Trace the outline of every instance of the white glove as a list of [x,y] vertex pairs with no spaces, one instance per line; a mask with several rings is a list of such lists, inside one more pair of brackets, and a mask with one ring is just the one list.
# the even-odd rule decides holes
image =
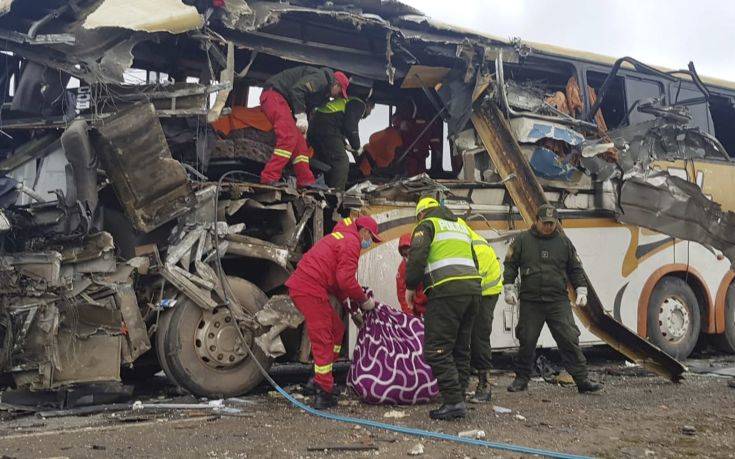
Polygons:
[[584,307],[587,305],[588,299],[587,300],[588,291],[587,287],[578,287],[576,290],[576,300],[575,305],[579,307]]
[[373,298],[368,297],[368,299],[360,306],[362,310],[367,311],[373,310],[376,306],[375,302]]
[[407,289],[405,293],[405,298],[406,302],[410,307],[413,311],[414,307],[415,290],[413,290]]
[[504,299],[507,304],[512,305],[516,305],[518,302],[518,296],[516,288],[514,284],[503,285],[504,291]]
[[306,134],[308,130],[308,121],[306,113],[300,113],[295,115],[297,129],[298,128],[301,132],[302,134]]

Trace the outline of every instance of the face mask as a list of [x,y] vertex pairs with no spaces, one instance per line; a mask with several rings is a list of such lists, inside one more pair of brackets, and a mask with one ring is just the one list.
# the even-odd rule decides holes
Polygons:
[[361,247],[362,249],[366,249],[370,248],[372,244],[372,240],[361,240]]

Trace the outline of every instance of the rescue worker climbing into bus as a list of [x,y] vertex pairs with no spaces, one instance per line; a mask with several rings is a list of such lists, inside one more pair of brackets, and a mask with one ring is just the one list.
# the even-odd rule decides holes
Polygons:
[[278,184],[285,166],[291,161],[299,187],[325,188],[316,184],[314,176],[309,166],[308,146],[304,136],[308,130],[308,116],[310,111],[325,104],[331,96],[347,98],[347,89],[350,81],[344,73],[326,68],[317,68],[309,66],[297,66],[274,75],[265,82],[260,98],[261,109],[275,129],[276,141],[273,155],[261,173],[260,182],[266,184]]
[[368,298],[356,278],[361,250],[369,248],[373,242],[380,242],[377,223],[372,217],[363,216],[356,219],[354,223],[341,231],[331,233],[320,239],[300,260],[295,271],[286,282],[291,297],[296,307],[304,316],[307,335],[311,343],[314,363],[314,383],[316,390],[314,405],[317,410],[337,406],[332,367],[341,350],[345,327],[340,317],[330,304],[329,297],[334,296],[342,303],[347,299],[359,305],[362,310],[371,310],[376,306],[372,298]]
[[[602,386],[589,380],[586,360],[579,346],[579,330],[574,321],[567,290],[567,277],[576,291],[576,307],[587,306],[587,284],[581,261],[571,241],[559,231],[557,210],[549,204],[538,207],[536,222],[533,227],[517,236],[509,248],[504,263],[504,297],[507,304],[516,305],[520,299],[520,314],[516,332],[520,345],[515,361],[516,378],[508,387],[510,393],[527,390],[534,359],[535,348],[543,325],[547,324],[559,350],[564,366],[574,380],[580,393],[598,391]],[[519,273],[521,277],[519,294],[516,283]]]
[[368,116],[374,106],[373,102],[368,99],[364,100],[358,97],[351,96],[349,97],[338,97],[317,108],[311,119],[307,136],[308,142],[315,150],[315,158],[329,165],[330,169],[325,174],[325,181],[328,186],[342,192],[346,185],[350,163],[345,144],[346,138],[350,146],[358,155],[362,152],[359,131],[359,122]]
[[503,289],[502,285],[502,268],[494,250],[487,240],[470,228],[470,236],[472,240],[472,246],[478,263],[479,273],[482,278],[481,283],[482,293],[477,315],[472,327],[470,366],[477,373],[478,381],[474,396],[469,401],[473,403],[483,403],[491,400],[492,395],[488,385],[488,374],[491,367],[491,358],[492,358],[490,337],[492,329],[494,311],[499,296]]
[[416,208],[416,215],[419,222],[413,233],[406,269],[406,302],[410,305],[414,304],[417,289],[422,282],[428,299],[425,315],[424,356],[437,380],[443,403],[440,408],[430,411],[430,418],[445,420],[466,417],[464,398],[470,375],[470,342],[473,323],[479,306],[481,291],[481,279],[472,247],[469,227],[435,199],[428,197],[420,200]]
[[399,239],[398,249],[401,256],[401,261],[398,268],[396,276],[396,290],[399,303],[403,312],[410,315],[416,316],[421,318],[425,314],[426,306],[428,300],[423,291],[423,285],[420,284],[416,289],[413,305],[409,305],[406,300],[406,264],[411,243],[411,233],[407,233],[402,235]]

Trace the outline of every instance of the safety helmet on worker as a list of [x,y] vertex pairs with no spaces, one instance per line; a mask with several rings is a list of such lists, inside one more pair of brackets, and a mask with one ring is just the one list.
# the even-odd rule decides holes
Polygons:
[[421,213],[429,209],[441,206],[440,205],[439,202],[435,199],[431,197],[424,197],[418,201],[415,212],[417,219]]

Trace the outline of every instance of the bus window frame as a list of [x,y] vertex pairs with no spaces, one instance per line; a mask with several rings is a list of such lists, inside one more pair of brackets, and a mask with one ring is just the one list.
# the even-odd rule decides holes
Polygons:
[[[681,105],[681,102],[685,102],[694,99],[690,97],[678,101],[675,96],[680,87],[681,88],[693,92],[700,92],[699,88],[692,82],[681,80],[669,82],[668,89],[671,104]],[[702,103],[705,107],[706,113],[709,117],[706,124],[708,127],[707,134],[714,136],[714,122],[710,111],[709,102],[703,101]]]
[[[735,106],[735,91],[733,91],[721,88],[708,88],[710,91],[710,96],[712,97],[730,99]],[[735,150],[732,153],[725,148],[728,158],[711,158],[714,160],[720,162],[735,162]],[[713,122],[713,130],[715,131],[712,135],[716,137],[716,131],[714,124],[715,122],[713,114],[712,116],[712,111],[708,103],[708,108],[710,111],[710,116]],[[723,143],[723,149],[725,146]]]

